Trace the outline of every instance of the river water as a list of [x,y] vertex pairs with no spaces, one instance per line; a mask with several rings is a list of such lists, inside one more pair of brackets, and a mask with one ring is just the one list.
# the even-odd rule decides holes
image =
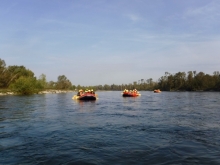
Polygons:
[[101,165],[106,164],[126,164],[149,164],[168,165],[173,164],[177,165],[194,164],[220,165],[220,93],[216,92],[164,92],[160,93],[146,92],[141,92],[142,96],[135,98],[123,98],[120,91],[115,92],[97,92],[99,99],[95,101],[76,101],[71,99],[74,93],[58,94],[48,94],[25,96],[0,96],[0,164],[5,165],[15,165],[19,164],[26,165],[45,165],[49,164],[54,165],[89,164]]

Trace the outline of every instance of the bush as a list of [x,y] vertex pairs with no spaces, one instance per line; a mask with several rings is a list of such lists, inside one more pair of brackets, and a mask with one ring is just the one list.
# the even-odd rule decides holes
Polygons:
[[37,93],[44,88],[42,86],[36,79],[37,78],[31,77],[25,77],[21,76],[23,77],[18,78],[14,83],[9,86],[9,87],[13,92],[18,94],[27,95]]

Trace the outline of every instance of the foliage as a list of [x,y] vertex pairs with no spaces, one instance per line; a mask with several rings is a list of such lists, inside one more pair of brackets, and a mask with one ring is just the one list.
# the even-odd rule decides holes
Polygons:
[[213,76],[202,72],[197,73],[196,71],[190,71],[189,70],[188,75],[184,72],[179,72],[175,74],[170,74],[167,72],[165,72],[165,76],[162,76],[159,80],[157,86],[157,88],[159,88],[166,91],[205,91],[216,90],[220,90],[220,75],[218,71],[213,72]]
[[58,76],[58,80],[56,86],[57,89],[70,89],[72,87],[72,83],[69,81],[65,75],[60,75],[62,76]]
[[43,89],[43,87],[40,82],[35,79],[37,78],[31,77],[26,77],[22,76],[20,77],[13,83],[8,87],[14,92],[18,94],[27,95],[37,93],[41,90]]
[[6,87],[7,81],[7,72],[6,65],[5,61],[0,59],[0,88]]
[[47,88],[51,89],[55,89],[56,87],[56,82],[52,81],[49,81],[47,84]]
[[7,86],[14,82],[18,79],[20,79],[18,78],[22,76],[25,77],[34,77],[34,73],[30,70],[25,68],[24,66],[20,66],[14,65],[15,66],[10,66],[7,68],[9,76],[8,78],[8,82]]
[[45,74],[41,74],[38,80],[39,83],[43,88],[47,88],[46,75]]
[[23,66],[16,66],[18,65],[10,66],[6,67],[6,65],[5,61],[0,59],[0,88],[6,88],[12,83],[13,83],[22,76],[27,77],[34,77],[34,73],[31,70],[27,69]]
[[117,91],[126,89],[149,90],[151,91],[155,89],[160,89],[164,91],[220,91],[220,71],[214,71],[212,75],[206,74],[202,72],[190,71],[186,72],[178,72],[174,74],[168,73],[170,72],[165,72],[165,75],[160,77],[155,83],[152,78],[146,79],[141,79],[132,83],[118,85],[114,84],[110,85],[108,84],[92,86],[83,86],[79,85],[75,86],[69,81],[65,75],[58,76],[57,82],[51,81],[47,82],[45,73],[41,75],[37,81],[35,77],[34,78],[34,74],[31,70],[27,69],[23,66],[19,66],[15,65],[6,67],[6,64],[4,60],[0,59],[0,89],[7,89],[10,85],[10,89],[12,89],[16,92],[22,94],[29,94],[38,92],[39,90],[48,89],[54,89],[69,90],[82,89],[107,90],[111,90]]

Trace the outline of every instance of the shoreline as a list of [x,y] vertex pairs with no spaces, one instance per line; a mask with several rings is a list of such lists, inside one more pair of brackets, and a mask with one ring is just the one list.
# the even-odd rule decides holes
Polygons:
[[[45,90],[44,91],[40,91],[40,92],[34,94],[56,94],[63,93],[78,92],[74,90]],[[197,91],[161,91],[164,92],[220,92],[220,91],[216,91],[212,90],[208,91],[199,90]],[[19,95],[14,93],[14,92],[6,91],[8,92],[0,92],[0,96],[11,95]],[[104,91],[105,92],[113,92],[108,90],[106,91]],[[102,91],[104,90],[98,91],[100,92],[104,92]]]
[[[76,92],[73,90],[43,90],[45,91],[41,91],[35,94],[56,94],[63,93]],[[13,92],[11,92],[7,91],[9,92],[0,92],[0,96],[11,95],[18,95]]]

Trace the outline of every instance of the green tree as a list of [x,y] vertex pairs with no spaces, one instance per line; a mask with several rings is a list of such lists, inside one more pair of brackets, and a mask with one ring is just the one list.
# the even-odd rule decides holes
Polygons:
[[56,86],[56,82],[52,81],[49,81],[47,84],[47,88],[52,89],[54,89]]
[[58,76],[58,80],[56,86],[57,89],[70,89],[72,87],[72,83],[69,81],[65,75],[60,75],[62,76]]
[[203,79],[205,75],[203,72],[198,72],[200,73],[196,74],[194,81],[195,82],[195,86],[196,90],[203,90],[204,88],[204,84]]
[[113,83],[110,87],[111,90],[118,90],[118,86],[114,84]]
[[34,74],[31,70],[27,69],[23,66],[19,66],[13,65],[15,66],[9,66],[7,70],[8,70],[8,79],[7,86],[11,85],[9,84],[15,82],[16,80],[17,79],[22,76],[25,77],[34,77]]
[[166,90],[166,77],[165,76],[161,76],[158,81],[158,85],[155,87],[163,90]]
[[45,74],[41,74],[39,77],[38,81],[41,85],[43,88],[47,88],[47,86],[46,75]]
[[192,91],[193,89],[194,91],[193,85],[193,81],[194,83],[193,78],[193,72],[191,71],[189,71],[187,76],[186,85],[186,90]]
[[7,77],[8,77],[6,65],[5,61],[0,59],[0,88],[4,88],[7,87]]
[[111,90],[111,89],[110,85],[105,84],[103,88],[105,90]]
[[184,90],[185,88],[186,73],[184,72],[179,72],[175,74],[174,77],[174,88],[177,90]]
[[75,85],[71,85],[73,86],[69,89],[74,90],[76,89],[76,86]]
[[23,95],[27,95],[37,93],[43,88],[40,83],[35,79],[37,78],[31,77],[26,77],[22,76],[17,79],[16,79],[14,83],[10,84],[9,88],[15,93]]
[[215,83],[215,85],[213,89],[220,91],[220,72],[218,71],[214,71],[213,74],[213,79]]

